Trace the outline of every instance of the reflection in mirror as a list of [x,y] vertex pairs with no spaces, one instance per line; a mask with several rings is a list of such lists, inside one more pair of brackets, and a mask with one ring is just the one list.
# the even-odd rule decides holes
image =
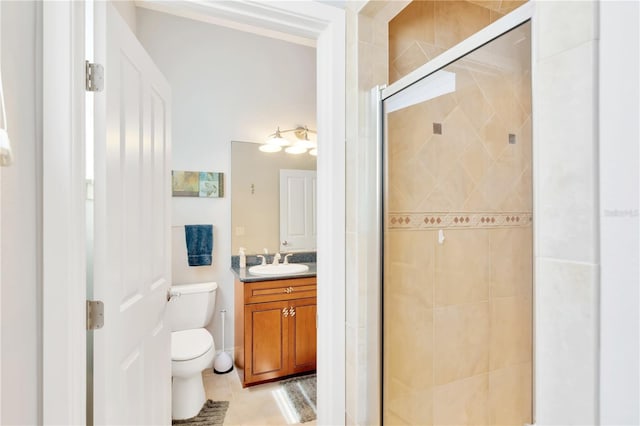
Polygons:
[[[231,208],[232,254],[237,255],[240,247],[245,247],[247,254],[262,253],[263,248],[267,248],[269,253],[280,252],[280,170],[316,170],[316,158],[308,154],[292,155],[284,152],[266,153],[259,151],[257,143],[231,141]],[[312,247],[296,247],[295,251],[306,250],[315,250],[315,241]]]

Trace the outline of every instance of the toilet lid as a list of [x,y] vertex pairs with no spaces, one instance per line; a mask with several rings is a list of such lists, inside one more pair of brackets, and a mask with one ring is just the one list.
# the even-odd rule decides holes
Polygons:
[[171,333],[171,347],[172,361],[187,361],[199,357],[208,351],[213,345],[213,339],[210,333],[203,328],[189,330],[177,331]]

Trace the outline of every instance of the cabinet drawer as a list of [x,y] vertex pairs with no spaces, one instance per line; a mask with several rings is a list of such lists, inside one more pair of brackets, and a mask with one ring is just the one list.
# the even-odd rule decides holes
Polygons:
[[244,298],[246,304],[259,303],[284,300],[289,300],[301,298],[316,297],[317,279],[314,277],[296,279],[267,281],[248,283],[245,284]]

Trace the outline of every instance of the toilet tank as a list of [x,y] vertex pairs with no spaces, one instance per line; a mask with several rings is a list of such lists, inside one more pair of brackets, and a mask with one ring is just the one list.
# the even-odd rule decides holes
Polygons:
[[174,296],[169,302],[167,307],[168,311],[168,316],[172,331],[177,331],[190,329],[203,328],[211,322],[214,311],[217,287],[217,283],[213,282],[189,284],[171,286],[171,292]]

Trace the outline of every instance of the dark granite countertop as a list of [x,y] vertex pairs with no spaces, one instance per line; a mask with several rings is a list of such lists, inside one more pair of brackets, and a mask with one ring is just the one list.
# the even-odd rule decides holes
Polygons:
[[249,273],[248,268],[240,268],[237,266],[232,266],[231,269],[237,278],[242,282],[254,282],[278,280],[311,277],[316,277],[316,263],[311,263],[295,262],[305,264],[309,266],[309,270],[307,271],[293,274],[279,275],[254,275]]

